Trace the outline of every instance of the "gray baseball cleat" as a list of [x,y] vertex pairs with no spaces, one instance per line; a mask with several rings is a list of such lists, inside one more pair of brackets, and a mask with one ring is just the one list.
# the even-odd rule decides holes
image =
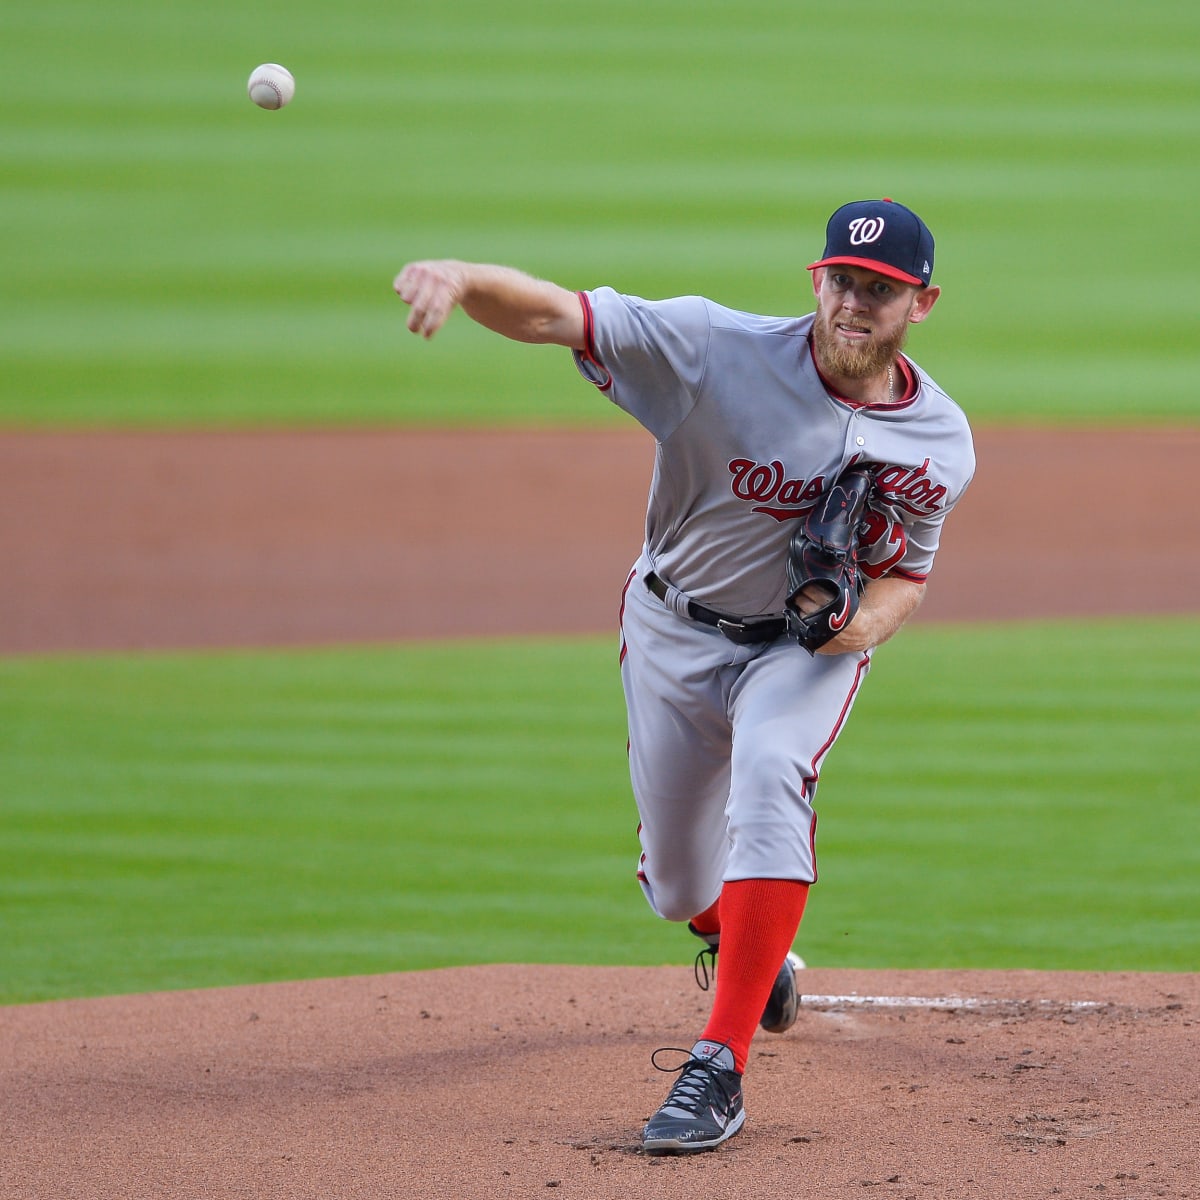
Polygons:
[[789,953],[780,968],[760,1020],[760,1027],[769,1033],[782,1033],[791,1027],[796,1021],[799,1009],[799,997],[795,973],[804,966],[803,961],[793,953]]
[[[690,1052],[677,1048],[660,1048],[650,1058],[657,1070],[680,1072],[666,1099],[643,1129],[643,1147],[650,1154],[691,1153],[713,1149],[739,1131],[746,1120],[742,1097],[742,1076],[735,1070],[732,1052],[727,1046],[700,1040]],[[660,1067],[656,1060],[658,1054],[672,1051],[689,1055],[680,1066],[673,1068]]]

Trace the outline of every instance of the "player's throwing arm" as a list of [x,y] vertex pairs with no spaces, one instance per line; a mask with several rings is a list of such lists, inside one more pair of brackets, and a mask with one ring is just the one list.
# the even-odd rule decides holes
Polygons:
[[461,307],[472,320],[512,340],[530,343],[562,345],[574,349],[586,348],[584,311],[577,293],[511,268],[486,264],[471,264],[453,260],[428,260],[408,264],[396,277],[393,289],[410,307],[407,329],[429,339],[443,326],[455,307]]

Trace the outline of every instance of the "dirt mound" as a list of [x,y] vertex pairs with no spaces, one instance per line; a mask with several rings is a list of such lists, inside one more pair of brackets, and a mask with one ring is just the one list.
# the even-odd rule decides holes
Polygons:
[[748,1123],[741,1134],[712,1154],[659,1160],[640,1152],[639,1130],[671,1082],[648,1063],[653,1048],[691,1043],[708,1004],[685,966],[654,969],[484,966],[407,974],[53,1003],[0,1009],[0,1126],[6,1131],[0,1193],[23,1200],[276,1197],[321,1199],[563,1196],[591,1199],[870,1195],[920,1198],[1071,1196],[1195,1197],[1200,1169],[1195,1133],[1200,1090],[1196,1045],[1200,976],[1060,973],[805,971],[803,1013],[788,1034],[756,1038],[746,1077]]

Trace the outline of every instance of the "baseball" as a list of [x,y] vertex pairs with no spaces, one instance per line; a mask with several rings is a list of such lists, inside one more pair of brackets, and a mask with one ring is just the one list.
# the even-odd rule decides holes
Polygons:
[[248,82],[248,94],[252,101],[261,108],[272,110],[282,108],[292,100],[295,92],[295,82],[291,73],[283,66],[273,63],[268,63],[259,66],[252,72]]

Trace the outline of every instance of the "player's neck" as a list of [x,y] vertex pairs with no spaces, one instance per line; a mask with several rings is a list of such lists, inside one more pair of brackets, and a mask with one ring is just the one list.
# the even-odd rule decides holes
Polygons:
[[826,388],[835,398],[859,405],[882,406],[894,404],[903,397],[905,390],[905,380],[898,363],[893,362],[884,370],[868,377],[854,378],[830,372],[818,361],[816,366]]

